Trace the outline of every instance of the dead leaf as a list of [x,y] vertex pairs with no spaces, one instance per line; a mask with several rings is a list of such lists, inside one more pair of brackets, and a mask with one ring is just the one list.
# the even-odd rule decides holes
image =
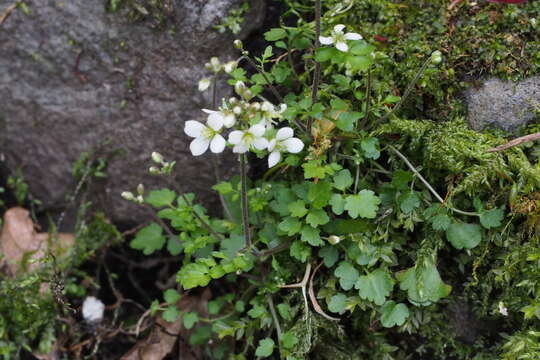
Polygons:
[[13,276],[22,271],[31,271],[39,267],[39,259],[42,259],[46,254],[50,243],[54,254],[61,255],[70,247],[74,244],[74,238],[73,234],[59,233],[55,238],[51,238],[48,233],[36,233],[35,226],[30,217],[28,210],[20,207],[8,209],[4,215],[3,227],[0,236],[0,250],[3,256],[0,262],[0,268],[6,266],[8,274]]
[[[154,328],[147,338],[141,340],[130,349],[120,360],[160,360],[164,358],[173,351],[176,342],[180,339],[181,344],[187,344],[192,330],[184,329],[181,317],[172,323],[165,321],[158,314]],[[184,312],[195,311],[200,315],[207,316],[207,303],[211,296],[208,288],[199,296],[190,296],[184,295],[177,305],[178,309]],[[195,360],[203,358],[202,350],[190,346],[187,348],[179,347],[180,351],[179,358],[185,360]]]

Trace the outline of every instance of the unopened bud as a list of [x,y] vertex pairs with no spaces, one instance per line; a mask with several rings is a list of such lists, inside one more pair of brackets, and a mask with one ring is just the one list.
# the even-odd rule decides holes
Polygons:
[[328,240],[330,244],[335,245],[342,241],[341,237],[334,235],[332,235],[328,237]]
[[125,191],[127,192],[122,192],[121,195],[124,199],[130,201],[134,201],[135,199],[134,193],[130,192]]
[[259,102],[255,102],[251,104],[251,108],[256,111],[260,110],[261,108],[261,104]]
[[145,192],[144,186],[143,184],[139,184],[137,187],[137,193],[140,195],[144,195],[144,190]]
[[222,66],[218,58],[216,57],[212,57],[210,60],[210,70],[211,70],[216,73],[220,72],[222,68]]
[[431,60],[432,64],[436,65],[441,63],[442,61],[442,54],[439,50],[435,51],[431,54]]
[[242,95],[244,99],[248,101],[253,97],[253,93],[248,89],[246,89],[243,93]]
[[236,97],[232,97],[229,99],[229,103],[232,105],[236,104],[237,102],[238,104],[238,99]]
[[231,62],[227,62],[223,67],[224,71],[229,74],[230,73],[235,70],[237,66],[237,62],[235,61],[229,61]]
[[200,80],[198,84],[198,90],[202,92],[203,91],[207,90],[210,86],[211,84],[211,80],[207,78],[204,78]]
[[239,106],[235,106],[233,109],[233,113],[237,115],[240,115],[242,112],[242,108]]
[[138,195],[136,199],[137,202],[141,204],[144,202],[144,199],[142,195]]
[[159,175],[160,173],[160,169],[155,166],[151,166],[149,169],[150,174],[155,175]]
[[156,163],[161,164],[162,164],[164,160],[162,155],[160,153],[156,152],[152,152],[151,156],[153,161]]
[[235,40],[234,40],[233,44],[236,49],[243,50],[243,44],[241,40],[237,39]]

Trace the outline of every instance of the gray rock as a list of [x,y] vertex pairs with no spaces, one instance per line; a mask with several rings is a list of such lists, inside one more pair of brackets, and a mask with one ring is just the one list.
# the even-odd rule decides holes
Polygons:
[[534,108],[540,106],[540,77],[532,77],[517,83],[508,81],[504,81],[494,78],[486,80],[478,87],[472,87],[466,92],[466,96],[468,105],[468,119],[472,129],[479,130],[489,127],[496,127],[511,132],[526,124],[536,117]]
[[[189,152],[189,138],[182,132],[185,120],[206,118],[200,109],[210,105],[210,93],[202,94],[197,90],[198,79],[207,74],[204,65],[212,55],[226,61],[239,56],[231,44],[235,37],[244,37],[262,22],[264,1],[253,1],[241,36],[219,33],[211,28],[220,22],[230,10],[240,5],[243,0],[167,0],[166,29],[157,29],[152,19],[134,23],[120,12],[107,12],[102,1],[72,0],[68,1],[42,0],[31,3],[29,15],[17,8],[0,27],[0,153],[5,155],[7,166],[13,171],[20,166],[34,197],[42,200],[46,209],[64,209],[68,195],[74,191],[76,185],[71,173],[71,166],[82,152],[93,151],[108,161],[107,176],[104,180],[94,181],[88,199],[105,211],[114,221],[138,221],[144,216],[140,209],[121,198],[120,193],[126,190],[134,191],[138,183],[144,183],[148,189],[160,185],[197,193],[207,202],[213,198],[209,187],[216,182],[210,153],[194,159]],[[159,151],[166,159],[178,161],[174,177],[167,179],[148,175],[151,151]],[[235,156],[219,157],[220,167],[226,174],[237,168]],[[218,87],[219,97],[229,93],[229,87],[222,80]],[[12,4],[13,0],[0,0],[0,13]]]

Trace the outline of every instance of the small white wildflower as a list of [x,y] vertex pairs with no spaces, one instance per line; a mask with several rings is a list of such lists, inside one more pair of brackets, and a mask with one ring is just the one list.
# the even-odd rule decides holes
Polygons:
[[237,62],[235,61],[229,61],[223,65],[223,70],[228,74],[235,70],[237,67]]
[[208,122],[212,121],[213,123],[218,121],[222,123],[226,128],[230,128],[235,125],[236,121],[236,117],[234,111],[231,110],[225,107],[221,107],[218,111],[206,109],[202,109],[203,112],[209,114],[208,118]]
[[281,152],[297,153],[303,150],[304,144],[300,139],[293,137],[294,133],[292,128],[288,127],[285,127],[278,130],[275,138],[270,141],[268,146],[268,150],[270,154],[268,158],[268,164],[269,168],[275,166],[281,159]]
[[234,145],[233,150],[234,153],[244,153],[253,148],[260,150],[265,150],[268,146],[268,140],[263,137],[266,130],[263,124],[257,124],[252,126],[248,130],[244,131],[237,130],[233,131],[229,134],[229,142]]
[[133,193],[131,192],[126,191],[121,193],[122,198],[129,201],[135,201],[136,199]]
[[202,92],[203,91],[207,90],[210,86],[211,84],[211,80],[208,78],[202,78],[198,83],[198,90]]
[[194,156],[198,156],[204,154],[209,147],[212,153],[221,153],[225,148],[226,142],[219,132],[223,126],[223,122],[217,117],[209,118],[207,122],[208,126],[205,125],[197,121],[191,120],[187,121],[185,125],[184,132],[189,136],[194,138],[190,144],[190,150]]
[[504,306],[504,302],[500,301],[498,305],[499,313],[504,316],[508,316],[508,311],[506,307]]
[[87,322],[92,323],[97,323],[101,321],[103,317],[105,306],[102,301],[93,296],[89,296],[85,298],[82,307],[82,311],[83,317]]
[[324,45],[329,45],[334,44],[337,49],[343,52],[347,52],[349,48],[346,41],[349,40],[358,40],[362,39],[362,35],[355,33],[344,33],[343,30],[346,26],[342,24],[334,25],[334,29],[329,37],[320,36],[319,41]]

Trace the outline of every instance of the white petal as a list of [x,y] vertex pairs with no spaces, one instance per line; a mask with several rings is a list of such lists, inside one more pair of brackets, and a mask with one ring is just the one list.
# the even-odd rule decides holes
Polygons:
[[98,322],[102,320],[105,307],[102,301],[92,296],[88,296],[84,301],[82,307],[83,318],[89,322]]
[[236,123],[236,119],[234,115],[235,114],[228,114],[223,117],[223,123],[225,127],[230,128]]
[[285,146],[288,152],[292,153],[296,153],[301,152],[304,146],[303,142],[299,139],[297,138],[289,138],[291,139],[287,139],[282,142]]
[[320,43],[324,45],[329,45],[333,43],[333,41],[332,37],[326,37],[320,36],[319,39]]
[[334,28],[334,32],[342,32],[345,27],[345,25],[341,24],[337,24],[339,25],[335,25]]
[[261,111],[266,112],[272,112],[274,111],[274,107],[272,103],[265,101],[264,101],[261,106]]
[[259,138],[255,138],[252,143],[253,146],[258,150],[263,150],[267,148],[268,146],[268,140],[264,138],[260,137]]
[[208,114],[216,113],[218,111],[206,109],[202,109],[202,111]]
[[345,37],[346,40],[361,40],[362,38],[363,37],[359,34],[355,33],[346,33],[344,37]]
[[192,153],[193,156],[197,156],[201,155],[205,153],[209,146],[210,142],[208,139],[202,137],[198,137],[193,140],[190,144],[190,149]]
[[235,145],[233,148],[233,153],[244,153],[248,151],[248,147],[245,144],[241,143],[242,144]]
[[337,44],[335,45],[337,49],[343,52],[347,52],[348,50],[348,45],[344,42],[337,42],[339,43],[335,43]]
[[225,149],[226,143],[225,139],[220,135],[216,134],[213,138],[210,144],[210,148],[211,152],[216,153],[221,153]]
[[273,139],[269,141],[268,145],[267,150],[271,152],[274,151],[275,148],[277,143],[276,139]]
[[280,141],[283,140],[293,137],[294,133],[293,129],[289,127],[283,127],[278,130],[276,136],[276,140]]
[[210,79],[206,78],[204,78],[200,80],[198,84],[198,90],[200,91],[204,91],[208,89],[211,83]]
[[228,141],[232,144],[235,145],[241,143],[242,139],[244,134],[243,131],[235,130],[237,131],[232,131],[229,135]]
[[213,113],[208,116],[207,123],[210,127],[216,131],[220,131],[223,126],[223,117],[221,113],[220,112],[216,112],[214,113]]
[[287,105],[285,104],[281,104],[280,107],[279,113],[282,113],[286,111],[287,107]]
[[184,131],[187,135],[191,137],[196,138],[201,136],[203,131],[206,127],[205,125],[197,121],[193,120],[187,120],[185,124]]
[[248,131],[256,137],[262,137],[264,134],[266,130],[266,129],[264,125],[259,123],[250,127]]
[[268,158],[268,164],[269,168],[270,168],[276,165],[281,159],[281,155],[279,151],[275,151],[271,152]]

